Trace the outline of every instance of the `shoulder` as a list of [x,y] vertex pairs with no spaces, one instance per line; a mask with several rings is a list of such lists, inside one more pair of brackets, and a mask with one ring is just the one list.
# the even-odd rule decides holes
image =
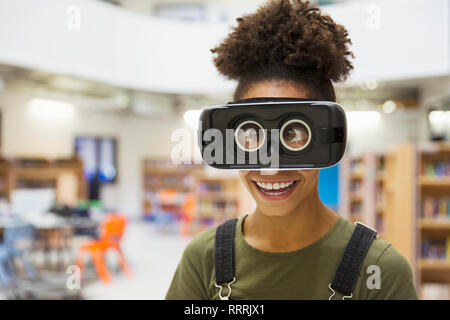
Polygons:
[[381,239],[375,239],[372,244],[368,251],[364,264],[367,269],[370,266],[376,266],[380,268],[380,271],[386,275],[393,276],[400,275],[408,275],[412,274],[410,265],[406,258],[398,251],[395,248],[391,243],[385,240]]
[[188,245],[184,249],[181,260],[178,265],[168,291],[166,295],[166,299],[209,299],[208,291],[211,271],[213,263],[213,247],[215,228],[210,228],[195,235]]
[[[402,255],[392,248],[393,249],[388,250],[388,248],[392,247],[391,243],[382,239],[376,238],[372,243],[369,248],[364,261],[363,267],[372,264],[377,264],[380,258],[385,252],[386,250],[390,251],[388,252],[389,258],[402,258],[404,259]],[[343,240],[346,246],[351,237],[354,230],[355,230],[355,226],[352,222],[347,219],[343,218],[344,222],[343,221],[342,236]]]
[[[371,244],[365,258],[360,272],[359,295],[360,299],[417,299],[411,267],[407,259],[398,251],[394,247],[391,243],[385,240],[376,238]],[[355,227],[350,221],[345,219],[344,238],[349,239]]]
[[202,260],[209,256],[213,256],[214,250],[215,235],[217,227],[211,227],[195,235],[188,245],[186,247],[183,254],[183,258],[188,258],[197,259],[202,258]]
[[392,244],[386,241],[382,240],[377,240],[377,242],[380,242],[378,251],[381,252],[379,255],[375,264],[379,266],[381,270],[388,274],[392,276],[399,276],[412,275],[410,264],[407,260],[401,253],[396,250]]
[[[211,227],[195,235],[191,241],[187,246],[185,250],[185,254],[194,256],[199,257],[209,257],[214,255],[215,235],[216,235],[217,227]],[[239,227],[243,217],[239,217],[237,220],[236,228]]]
[[398,252],[390,242],[383,239],[376,238],[372,243],[367,252],[363,265],[362,272],[366,272],[370,273],[370,270],[374,270],[374,266],[379,268],[381,273],[385,276],[408,275],[412,274],[410,265],[406,258],[399,252]]
[[399,252],[398,252],[390,242],[380,239],[376,239],[369,250],[363,265],[361,287],[361,292],[368,299],[387,299],[391,300],[400,299],[417,299],[417,294],[414,285],[413,274],[408,260]]

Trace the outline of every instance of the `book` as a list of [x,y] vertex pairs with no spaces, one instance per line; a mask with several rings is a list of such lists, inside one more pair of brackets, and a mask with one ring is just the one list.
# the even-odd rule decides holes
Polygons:
[[421,217],[427,219],[437,219],[439,220],[450,219],[450,197],[438,197],[424,196],[422,203],[422,212]]

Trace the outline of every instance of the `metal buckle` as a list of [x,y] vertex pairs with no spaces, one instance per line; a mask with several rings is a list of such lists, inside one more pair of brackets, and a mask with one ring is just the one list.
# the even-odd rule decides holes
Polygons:
[[378,237],[378,233],[374,228],[370,227],[367,225],[361,222],[358,221],[354,223],[355,227],[358,223],[359,224],[373,231],[374,233],[375,231],[376,237],[377,239]]
[[223,286],[219,285],[216,283],[215,282],[215,287],[219,288],[219,294],[220,300],[229,300],[229,298],[231,295],[231,284],[233,284],[236,280],[235,276],[232,281],[227,284],[228,290],[229,290],[227,295],[226,296],[222,296],[222,294]]
[[[329,300],[333,300],[332,299],[336,292],[331,287],[331,282],[328,286],[328,287],[332,292],[331,297],[330,295]],[[344,296],[343,295],[342,300],[348,299],[351,299],[353,296],[352,292],[350,296]]]

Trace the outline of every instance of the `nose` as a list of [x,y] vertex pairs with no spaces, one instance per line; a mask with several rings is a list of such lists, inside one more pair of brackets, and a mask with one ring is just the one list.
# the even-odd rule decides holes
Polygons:
[[278,172],[278,170],[261,170],[260,173],[260,175],[276,175]]

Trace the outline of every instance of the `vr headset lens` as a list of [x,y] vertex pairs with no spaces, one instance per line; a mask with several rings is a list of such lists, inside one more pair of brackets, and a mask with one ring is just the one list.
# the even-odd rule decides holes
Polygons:
[[235,132],[235,140],[238,147],[245,151],[250,152],[258,150],[263,144],[265,140],[265,133],[261,125],[255,121],[245,121],[239,124]]
[[307,147],[311,140],[311,130],[309,126],[303,121],[298,119],[288,120],[282,127],[281,130],[280,139],[283,146],[289,150],[294,151],[299,151]]

